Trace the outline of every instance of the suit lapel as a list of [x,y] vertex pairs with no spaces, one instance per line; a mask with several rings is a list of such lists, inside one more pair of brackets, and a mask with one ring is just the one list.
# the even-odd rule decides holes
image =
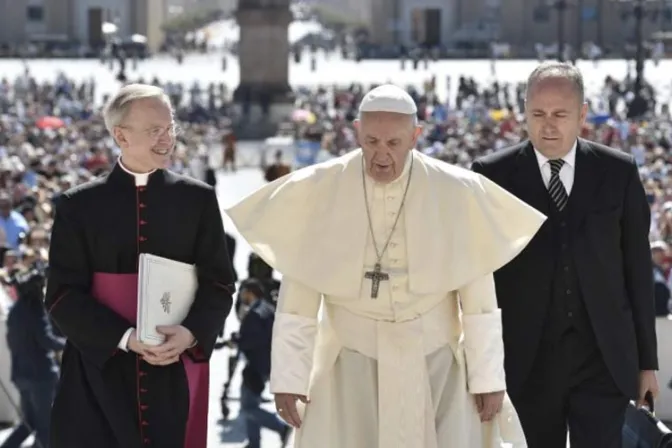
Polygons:
[[521,146],[516,159],[515,169],[511,173],[512,177],[511,181],[513,193],[519,198],[545,215],[549,215],[550,198],[547,190],[544,184],[539,165],[531,143],[529,141]]
[[584,139],[578,139],[575,167],[574,182],[568,204],[572,224],[576,227],[581,225],[592,204],[596,203],[595,198],[604,179],[605,170],[603,164],[599,164],[599,156]]

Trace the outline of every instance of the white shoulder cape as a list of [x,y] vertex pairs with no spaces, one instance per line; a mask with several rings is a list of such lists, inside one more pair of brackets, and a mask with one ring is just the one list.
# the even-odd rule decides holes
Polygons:
[[[281,273],[323,294],[339,297],[359,297],[368,229],[362,182],[362,153],[360,148],[338,158],[293,172],[257,190],[226,211],[241,234],[259,256]],[[442,293],[452,291],[500,268],[519,254],[538,231],[546,217],[481,175],[434,159],[414,150],[413,173],[404,209],[410,292],[420,295]]]

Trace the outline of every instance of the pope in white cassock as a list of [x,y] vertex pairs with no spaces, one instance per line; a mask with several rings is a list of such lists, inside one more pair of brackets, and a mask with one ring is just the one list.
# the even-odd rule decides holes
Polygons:
[[503,440],[525,447],[515,412],[505,398],[501,317],[497,305],[492,273],[518,255],[542,225],[545,217],[482,176],[426,156],[413,149],[421,129],[416,125],[416,104],[404,90],[389,84],[374,89],[363,98],[356,127],[361,148],[335,159],[296,171],[261,188],[227,211],[239,231],[259,255],[283,275],[273,335],[271,385],[279,415],[296,428],[295,448],[492,448]]

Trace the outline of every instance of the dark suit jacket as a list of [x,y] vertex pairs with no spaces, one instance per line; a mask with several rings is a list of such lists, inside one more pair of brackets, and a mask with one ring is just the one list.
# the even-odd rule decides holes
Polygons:
[[[648,237],[650,225],[650,211],[636,165],[631,156],[596,143],[578,139],[574,181],[568,205],[572,256],[577,272],[582,296],[604,360],[619,389],[629,397],[635,398],[638,391],[638,371],[658,369],[655,325],[652,265]],[[551,297],[551,284],[554,268],[550,222],[546,222],[520,255],[494,274],[499,305],[502,310],[505,365],[509,393],[514,396],[522,391],[538,351]],[[532,145],[528,141],[487,156],[473,163],[473,170],[485,176],[544,214],[549,215],[550,201]]]

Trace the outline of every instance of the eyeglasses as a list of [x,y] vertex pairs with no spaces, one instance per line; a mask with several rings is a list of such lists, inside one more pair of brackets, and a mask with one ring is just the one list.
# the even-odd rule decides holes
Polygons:
[[[175,138],[179,131],[179,129],[176,123],[171,123],[171,125],[167,127],[162,127],[156,126],[145,129],[139,131],[145,134],[149,138],[153,140],[157,140],[166,135],[170,136],[171,138]],[[126,126],[120,125],[119,127],[123,129],[128,129],[134,132],[138,132],[138,130],[130,126]]]

